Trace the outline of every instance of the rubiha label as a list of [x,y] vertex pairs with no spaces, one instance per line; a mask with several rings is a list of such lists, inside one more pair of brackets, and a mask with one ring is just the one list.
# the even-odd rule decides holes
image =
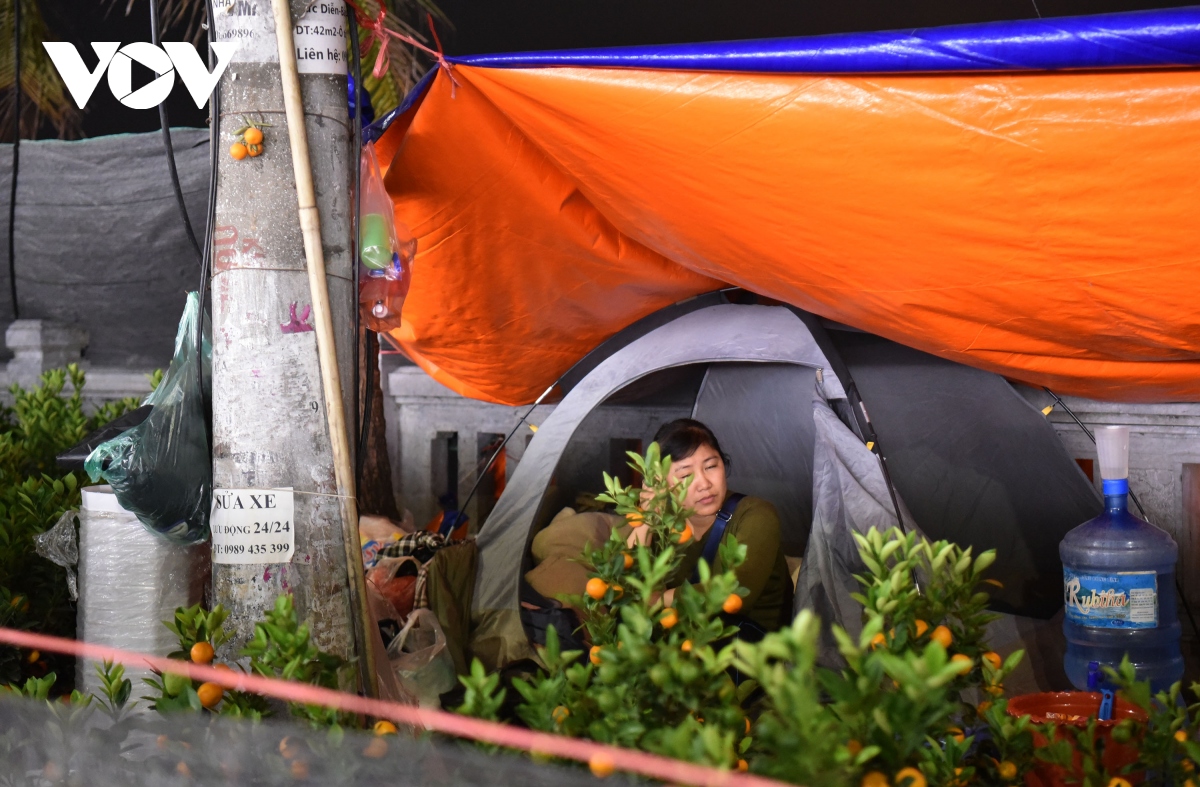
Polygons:
[[1064,604],[1067,618],[1077,624],[1090,627],[1109,628],[1144,629],[1157,627],[1158,610],[1157,599],[1157,572],[1123,572],[1104,574],[1078,573],[1064,566]]

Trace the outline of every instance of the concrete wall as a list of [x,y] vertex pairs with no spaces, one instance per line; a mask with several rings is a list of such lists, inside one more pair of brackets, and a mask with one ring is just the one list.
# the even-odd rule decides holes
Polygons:
[[[77,363],[86,374],[83,395],[86,410],[94,409],[105,402],[132,396],[140,399],[150,392],[151,368],[131,369],[119,366],[96,366],[82,357],[89,340],[88,333],[76,327],[50,321],[21,319],[10,323],[5,333],[5,346],[12,359],[0,367],[0,404],[11,406],[14,400],[8,388],[14,383],[28,389],[38,385],[43,372],[63,368],[72,363]],[[64,393],[72,391],[68,380]]]
[[[445,436],[452,432],[458,436],[459,470],[456,484],[460,506],[464,502],[477,475],[473,457],[479,455],[479,434],[508,434],[529,407],[514,408],[484,403],[459,396],[431,378],[415,366],[407,365],[391,370],[385,377],[385,400],[387,404],[388,442],[393,475],[393,485],[401,507],[412,511],[417,526],[423,526],[439,511],[434,483],[438,480],[438,488],[444,488],[445,479],[435,479],[434,458],[438,454],[438,465],[445,466]],[[509,471],[519,462],[527,442],[525,436],[533,433],[524,425],[506,448],[506,460]],[[536,408],[527,421],[533,425],[539,424],[553,411],[553,405]],[[473,522],[478,523],[478,507],[474,503],[467,511]],[[444,437],[437,446],[439,434]]]
[[[494,438],[506,436],[530,409],[528,405],[515,408],[478,402],[457,395],[412,365],[390,366],[385,362],[388,438],[394,486],[401,507],[411,510],[418,525],[423,525],[439,512],[438,491],[447,488],[444,473],[447,434],[458,435],[458,503],[464,504],[480,468],[490,453],[482,451]],[[600,471],[625,471],[624,449],[648,445],[658,427],[665,421],[691,414],[687,407],[622,405],[600,408],[584,421],[573,439],[555,476],[556,505],[572,505],[579,494],[592,495],[604,490]],[[554,410],[554,405],[538,406],[505,447],[506,478],[511,476],[534,432],[528,427],[540,425]],[[483,486],[466,509],[476,527],[490,510],[488,488]]]

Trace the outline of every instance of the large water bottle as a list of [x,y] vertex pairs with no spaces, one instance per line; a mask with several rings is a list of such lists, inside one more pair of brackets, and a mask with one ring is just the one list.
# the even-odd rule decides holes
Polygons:
[[1067,642],[1064,664],[1068,678],[1077,689],[1087,690],[1089,661],[1116,667],[1127,653],[1140,679],[1149,680],[1154,690],[1166,688],[1183,676],[1184,665],[1180,649],[1181,628],[1176,613],[1175,567],[1179,548],[1166,532],[1131,514],[1127,509],[1129,427],[1111,426],[1097,429],[1096,436],[1106,511],[1069,532],[1059,545],[1064,574],[1064,632]]

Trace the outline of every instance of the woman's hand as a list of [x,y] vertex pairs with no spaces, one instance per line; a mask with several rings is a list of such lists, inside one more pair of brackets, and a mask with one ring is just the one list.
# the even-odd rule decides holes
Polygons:
[[676,588],[671,588],[662,593],[656,592],[652,593],[648,600],[651,605],[655,604],[661,600],[665,608],[673,606],[675,592]]
[[649,543],[650,533],[650,528],[644,525],[632,528],[627,538],[627,546],[631,548],[638,546],[644,546]]

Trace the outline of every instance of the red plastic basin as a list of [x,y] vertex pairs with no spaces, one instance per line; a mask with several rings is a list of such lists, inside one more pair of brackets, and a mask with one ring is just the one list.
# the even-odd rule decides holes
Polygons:
[[[1100,693],[1078,692],[1047,692],[1017,696],[1010,699],[1007,708],[1008,714],[1015,717],[1029,715],[1035,724],[1054,723],[1060,726],[1087,727],[1090,719],[1098,714],[1102,698]],[[1144,711],[1118,698],[1114,700],[1113,720],[1097,722],[1096,733],[1104,742],[1103,764],[1112,773],[1137,760],[1136,742],[1121,744],[1111,740],[1111,731],[1121,720],[1130,719],[1143,723],[1148,720]],[[1039,762],[1026,776],[1026,787],[1066,787],[1068,774],[1059,766]],[[1033,735],[1035,748],[1045,746],[1048,741],[1041,733],[1035,731]],[[1075,777],[1081,776],[1082,755],[1075,751],[1074,760]],[[1138,784],[1142,779],[1142,773],[1125,776],[1131,783]],[[1058,739],[1065,738],[1061,729],[1057,735]]]

